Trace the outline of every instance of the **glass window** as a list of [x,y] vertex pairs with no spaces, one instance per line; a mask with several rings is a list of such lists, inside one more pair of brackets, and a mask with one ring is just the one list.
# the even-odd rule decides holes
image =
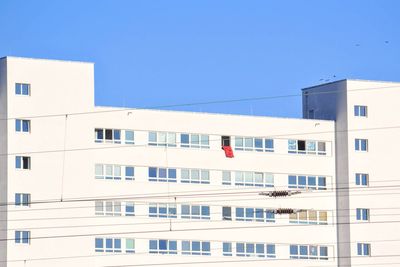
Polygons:
[[297,177],[293,175],[289,175],[288,178],[289,188],[297,188]]
[[29,96],[30,94],[30,84],[18,83],[16,83],[15,86],[15,94],[18,95],[22,95]]
[[128,144],[134,144],[134,131],[129,130],[125,130],[125,143]]
[[225,185],[231,185],[231,172],[229,171],[223,171],[222,174],[222,184]]
[[189,134],[181,134],[181,147],[189,147]]
[[226,256],[232,256],[232,243],[224,242],[223,245],[223,255]]
[[135,252],[135,240],[133,239],[126,239],[126,244],[125,248],[127,253],[131,253]]
[[231,207],[223,207],[222,210],[223,220],[232,220]]
[[135,207],[133,202],[126,202],[125,209],[125,215],[128,216],[134,216],[135,214]]
[[268,152],[273,152],[274,150],[274,140],[272,139],[265,139],[265,151]]
[[356,185],[363,186],[368,186],[368,174],[356,173]]
[[298,258],[299,253],[298,248],[298,246],[296,245],[290,245],[290,258]]
[[98,252],[104,252],[104,247],[103,238],[95,238],[95,251]]

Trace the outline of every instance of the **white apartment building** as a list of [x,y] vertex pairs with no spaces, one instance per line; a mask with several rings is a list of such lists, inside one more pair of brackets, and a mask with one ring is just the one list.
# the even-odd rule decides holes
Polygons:
[[[358,266],[366,263],[378,266],[396,262],[400,245],[399,221],[397,212],[400,198],[396,187],[399,180],[395,173],[398,128],[400,117],[395,113],[396,100],[400,98],[400,84],[381,82],[346,80],[303,89],[303,111],[305,119],[296,119],[155,110],[100,107],[94,105],[94,65],[90,63],[10,57],[0,59],[0,266],[4,267],[91,266],[244,266]],[[289,195],[273,197],[276,192]],[[227,157],[231,148],[235,157]]]

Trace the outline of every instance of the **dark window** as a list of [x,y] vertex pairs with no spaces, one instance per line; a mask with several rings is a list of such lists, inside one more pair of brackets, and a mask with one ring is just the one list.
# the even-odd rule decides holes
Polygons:
[[230,136],[222,136],[221,139],[221,145],[224,146],[230,146]]
[[108,140],[112,140],[113,138],[113,133],[112,129],[106,129],[105,132],[105,139]]
[[223,207],[222,210],[223,220],[232,220],[231,209],[231,207]]
[[298,151],[305,151],[306,149],[306,142],[303,140],[298,140],[297,143]]

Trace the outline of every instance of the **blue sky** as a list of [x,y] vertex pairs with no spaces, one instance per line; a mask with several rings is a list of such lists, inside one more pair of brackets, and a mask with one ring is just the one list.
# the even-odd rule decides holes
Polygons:
[[[150,107],[162,105],[299,93],[301,88],[320,83],[320,79],[358,78],[363,79],[400,81],[400,16],[400,0],[348,0],[322,0],[270,1],[204,0],[198,1],[106,0],[0,0],[0,56],[7,55],[84,61],[95,62],[96,105],[139,107]],[[228,104],[201,105],[175,108],[182,110],[291,117],[301,117],[301,97]]]

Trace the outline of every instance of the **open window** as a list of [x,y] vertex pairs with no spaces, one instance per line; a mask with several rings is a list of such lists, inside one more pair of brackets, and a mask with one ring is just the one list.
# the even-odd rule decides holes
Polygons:
[[302,140],[297,140],[297,148],[300,154],[301,153],[305,153],[306,149],[306,141]]
[[222,136],[221,139],[221,145],[222,147],[227,146],[231,146],[230,141],[231,137],[230,139],[230,136]]

